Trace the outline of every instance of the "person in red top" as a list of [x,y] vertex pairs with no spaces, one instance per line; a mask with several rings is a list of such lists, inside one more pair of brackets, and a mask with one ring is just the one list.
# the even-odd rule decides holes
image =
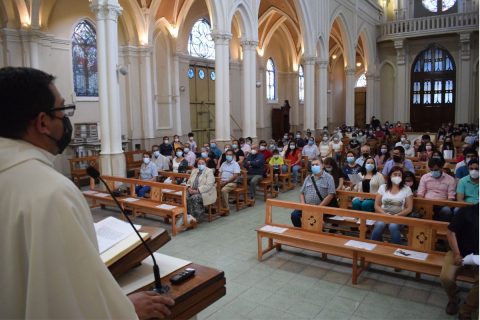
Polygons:
[[404,129],[401,124],[398,120],[395,126],[395,127],[390,130],[392,134],[397,135],[395,136],[400,136],[404,134]]
[[[297,145],[294,141],[290,141],[284,157],[286,160],[290,160],[292,169],[292,173],[293,183],[297,183],[298,181],[298,174],[301,168],[301,161],[302,157],[301,153],[301,149],[297,147]],[[283,172],[287,172],[287,167],[285,164],[283,167]]]
[[261,140],[259,143],[259,153],[263,155],[266,163],[269,161],[269,160],[273,155],[272,151],[267,148],[267,143],[265,140]]
[[379,127],[377,127],[375,132],[374,135],[375,137],[379,139],[383,139],[385,136],[385,132]]

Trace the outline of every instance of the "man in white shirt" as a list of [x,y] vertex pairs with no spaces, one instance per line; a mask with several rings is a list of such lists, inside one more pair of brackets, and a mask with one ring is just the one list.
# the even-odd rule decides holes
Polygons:
[[226,161],[224,161],[220,167],[219,171],[219,175],[221,180],[221,189],[223,206],[229,211],[229,205],[228,201],[229,193],[237,187],[236,181],[240,174],[240,167],[234,159],[234,155],[232,150],[228,149],[225,153]]
[[156,166],[158,171],[168,171],[169,169],[169,161],[168,157],[163,156],[160,152],[159,146],[158,145],[154,145],[153,147],[152,145],[152,160],[153,162]]
[[68,116],[72,116],[75,109],[73,105],[65,106],[63,99],[53,83],[53,76],[32,68],[15,68],[10,67],[0,69],[0,182],[0,202],[2,206],[2,223],[0,227],[0,277],[0,319],[36,318],[43,319],[110,319],[163,318],[169,315],[168,305],[173,305],[173,300],[153,292],[142,292],[126,296],[100,258],[91,212],[83,195],[72,182],[53,168],[54,155],[62,153],[71,140],[72,127]]
[[195,165],[196,157],[195,153],[192,151],[191,144],[187,142],[187,143],[184,144],[184,156],[188,163],[188,165],[193,167]]

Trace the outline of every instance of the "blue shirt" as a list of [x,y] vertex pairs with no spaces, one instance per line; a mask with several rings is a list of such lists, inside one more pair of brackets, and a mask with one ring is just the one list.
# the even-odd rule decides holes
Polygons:
[[144,162],[141,166],[140,171],[140,179],[143,180],[150,180],[158,176],[158,173],[156,164],[152,161],[151,161],[146,165]]
[[467,175],[459,180],[458,183],[456,191],[458,195],[458,193],[460,193],[464,194],[464,201],[467,202],[474,204],[479,203],[479,184],[472,181],[470,175]]
[[219,159],[220,158],[222,154],[221,150],[218,147],[214,146],[216,147],[211,147],[211,149],[210,149],[214,154],[216,159]]
[[458,168],[455,173],[455,177],[459,179],[461,179],[467,176],[469,176],[469,173],[468,166],[466,165]]
[[[395,163],[393,159],[389,159],[385,164],[382,173],[384,176],[388,176],[389,173],[394,166],[399,166],[399,164]],[[405,169],[415,174],[415,170],[413,164],[410,160],[406,159],[407,160],[404,160],[402,166],[403,164],[404,169]]]
[[221,173],[221,181],[226,181],[230,180],[233,176],[235,174],[239,174],[241,169],[240,168],[239,164],[234,160],[230,162],[226,161],[222,163],[222,164],[219,170]]

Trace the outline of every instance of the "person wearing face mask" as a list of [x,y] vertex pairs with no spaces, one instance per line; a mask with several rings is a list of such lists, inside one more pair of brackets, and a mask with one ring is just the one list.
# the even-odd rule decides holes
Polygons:
[[205,161],[207,167],[211,169],[216,169],[216,164],[213,152],[210,152],[209,148],[204,146],[204,147],[201,148],[201,151],[197,158],[197,160],[198,162],[198,159],[203,158]]
[[463,153],[464,155],[464,160],[456,165],[455,170],[455,178],[458,180],[468,175],[469,173],[467,163],[472,160],[474,159],[478,159],[478,154],[475,150],[475,149],[469,147],[465,149]]
[[[152,181],[156,181],[158,174],[158,169],[154,162],[152,161],[149,153],[143,153],[143,162],[140,168],[139,175],[139,180]],[[150,192],[150,186],[137,185],[135,188],[135,191],[138,197],[144,197],[146,193]]]
[[[306,178],[300,191],[300,203],[305,204],[325,206],[332,206],[337,207],[335,184],[334,183],[333,177],[322,168],[323,164],[322,160],[318,159],[314,159],[312,162],[312,174]],[[292,224],[296,227],[301,227],[301,222],[302,212],[299,210],[294,210],[291,214],[291,218]]]
[[383,167],[385,164],[390,158],[390,150],[388,146],[388,144],[381,144],[381,145],[376,156],[375,157],[375,161],[379,166]]
[[[456,183],[454,178],[443,172],[444,161],[441,159],[433,158],[429,160],[428,165],[430,172],[423,175],[420,180],[417,192],[417,197],[422,198],[436,200],[450,200],[454,201],[456,196]],[[434,206],[433,210],[434,212],[434,220],[447,221],[451,221],[452,212],[449,207]]]
[[294,140],[298,148],[303,148],[305,145],[305,141],[302,137],[302,135],[300,131],[297,131],[295,135],[295,140]]
[[243,165],[243,163],[245,156],[244,152],[240,149],[239,141],[237,140],[233,140],[232,143],[232,150],[233,150],[236,162],[241,166]]
[[171,170],[176,173],[186,173],[188,169],[188,162],[184,157],[184,153],[182,148],[177,148],[175,151],[175,158],[172,160],[171,165]]
[[303,147],[302,152],[301,151],[302,156],[307,156],[309,161],[319,156],[320,152],[319,149],[315,143],[315,139],[312,137],[311,136],[308,140],[307,144]]
[[222,164],[219,170],[219,173],[221,184],[222,203],[226,213],[228,214],[229,210],[229,193],[234,190],[237,186],[236,182],[240,175],[241,170],[239,164],[235,160],[234,154],[232,150],[227,150],[225,153],[226,157],[226,161]]
[[426,142],[423,151],[418,152],[418,155],[419,161],[427,161],[432,158],[433,152],[437,150],[436,149],[433,143],[429,141],[427,142]]
[[3,219],[0,228],[0,254],[5,258],[0,260],[1,305],[0,318],[20,319],[25,318],[40,318],[44,319],[63,318],[79,319],[164,318],[170,314],[168,306],[175,304],[171,298],[151,292],[140,292],[127,297],[100,258],[91,211],[82,193],[74,183],[54,168],[55,156],[62,153],[71,141],[72,127],[69,119],[75,112],[75,105],[65,105],[65,101],[55,85],[53,76],[42,71],[23,67],[6,67],[0,69],[0,197]]
[[[197,168],[193,169],[186,184],[187,188],[187,210],[188,214],[187,218],[188,224],[193,224],[202,219],[205,212],[205,207],[216,202],[217,196],[214,173],[214,170],[207,167],[204,159],[199,159],[197,163]],[[177,222],[177,226],[181,226],[183,223],[183,219],[179,219]]]
[[357,134],[357,140],[360,144],[361,145],[365,144],[366,142],[367,137],[366,136],[365,132],[363,130],[359,130]]
[[259,143],[259,153],[261,153],[264,157],[265,161],[268,162],[272,156],[273,155],[272,151],[271,151],[267,148],[267,144],[265,140],[261,140]]
[[348,151],[352,151],[356,153],[358,153],[360,150],[361,145],[359,141],[356,133],[353,133],[348,145]]
[[214,153],[215,157],[215,159],[219,159],[221,157],[222,153],[222,152],[218,147],[216,142],[213,138],[210,142],[210,151]]
[[404,177],[405,185],[411,188],[411,189],[414,196],[415,198],[417,193],[418,187],[418,183],[414,173],[409,171],[405,171],[404,173]]
[[[377,171],[375,160],[369,156],[364,163],[364,164],[360,170],[359,175],[362,180],[352,187],[353,191],[374,194],[378,192],[379,187],[385,183],[383,175]],[[362,200],[358,198],[354,198],[352,202],[352,209],[357,210],[369,212],[375,212],[375,201],[373,197],[371,198],[367,198]]]
[[392,154],[392,159],[391,159],[386,162],[382,171],[382,173],[386,178],[389,174],[391,169],[396,166],[401,167],[405,170],[412,171],[410,172],[415,173],[415,170],[413,164],[409,159],[405,159],[405,151],[403,147],[399,146],[393,149]]
[[[388,175],[387,182],[379,187],[375,200],[375,212],[377,213],[401,216],[406,216],[412,212],[413,206],[413,195],[410,187],[404,185],[403,170],[399,167],[393,167]],[[391,236],[392,243],[401,244],[401,233],[402,225],[393,223],[389,223],[388,226]],[[383,232],[387,225],[387,224],[381,221],[376,221],[371,236],[371,240],[379,241],[383,241]]]
[[184,150],[183,148],[185,160],[186,158],[188,165],[188,166],[193,167],[195,164],[196,160],[196,156],[194,152],[193,152],[191,148],[191,144],[188,142],[184,144]]
[[159,150],[160,150],[158,145],[154,145],[153,147],[152,145],[152,160],[157,167],[158,172],[159,171],[165,171],[170,170],[169,163],[169,159],[161,154]]
[[273,169],[274,181],[274,186],[276,191],[279,191],[279,185],[278,180],[279,182],[279,176],[281,173],[282,168],[284,164],[284,160],[280,153],[278,149],[273,150],[273,155],[270,159],[268,163],[272,168]]
[[360,170],[361,166],[356,163],[355,159],[355,155],[353,152],[349,152],[346,154],[345,163],[343,167],[342,166],[342,171],[344,175],[344,179],[347,181],[350,181],[349,175],[357,175]]
[[244,166],[247,170],[247,176],[249,187],[249,195],[250,199],[254,202],[255,197],[256,193],[256,188],[259,182],[262,180],[265,173],[265,162],[264,158],[262,154],[258,153],[258,149],[257,145],[252,145],[251,152],[247,157],[244,162]]
[[340,190],[343,189],[344,181],[344,175],[342,171],[338,166],[334,159],[330,157],[328,157],[323,160],[324,168],[324,170],[328,173],[333,177],[336,190]]
[[358,166],[362,167],[366,158],[370,157],[370,154],[371,150],[369,145],[363,145],[361,148],[361,156],[356,159],[355,162]]
[[163,137],[163,142],[160,146],[160,153],[164,156],[169,158],[169,161],[172,157],[173,151],[174,150],[172,144],[170,144],[169,138],[166,136]]
[[188,142],[190,145],[190,150],[195,153],[196,151],[197,153],[197,144],[194,138],[194,133],[190,132],[188,134]]
[[343,143],[340,139],[339,135],[335,135],[334,134],[333,139],[330,143],[330,147],[332,155],[331,155],[335,160],[335,161],[339,162],[341,158],[343,151]]
[[218,171],[220,167],[226,160],[226,154],[228,150],[232,150],[232,148],[231,144],[225,144],[224,151],[224,152],[221,156],[218,162],[217,163],[216,168]]
[[408,140],[407,136],[406,134],[402,134],[400,137],[400,141],[396,142],[395,146],[402,146],[404,147],[406,140]]
[[173,145],[173,149],[176,150],[178,148],[182,148],[182,150],[184,146],[183,144],[180,140],[180,139],[179,135],[174,135],[173,140],[174,138]]
[[474,159],[469,161],[468,165],[469,175],[462,178],[458,181],[456,192],[458,201],[463,201],[475,204],[479,203],[479,161],[476,159]]
[[405,151],[405,157],[407,157],[411,158],[415,157],[415,150],[411,145],[411,144],[410,140],[407,139],[403,145],[402,145]]
[[241,137],[238,142],[239,142],[240,148],[243,152],[245,157],[247,157],[251,150],[251,142],[250,144],[246,142],[245,138]]
[[[292,183],[295,184],[298,182],[299,174],[299,172],[302,166],[302,157],[301,150],[297,148],[295,142],[290,142],[284,156],[285,160],[289,160],[290,162],[292,174]],[[284,165],[282,169],[283,173],[288,171],[287,165]]]
[[330,146],[328,134],[324,134],[322,137],[322,141],[320,142],[318,146],[321,158],[324,159],[327,157],[331,156],[332,151]]
[[453,144],[451,136],[447,136],[444,140],[442,145],[441,145],[440,149],[442,152],[444,158],[448,160],[451,160],[455,158],[456,157],[454,144]]
[[471,145],[475,144],[476,141],[478,141],[478,136],[477,132],[476,132],[472,130],[472,131],[469,132],[468,136],[465,137],[464,142],[469,144],[470,145]]

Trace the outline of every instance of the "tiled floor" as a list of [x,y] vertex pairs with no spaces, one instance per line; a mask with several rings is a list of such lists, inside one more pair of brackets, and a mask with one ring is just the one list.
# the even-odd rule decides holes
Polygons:
[[[198,319],[376,319],[454,319],[443,312],[447,300],[437,278],[423,275],[420,281],[415,280],[413,273],[403,271],[397,274],[390,268],[375,266],[361,275],[358,286],[350,283],[351,269],[349,260],[330,256],[327,261],[322,261],[317,253],[290,248],[267,255],[262,263],[257,260],[257,243],[255,229],[263,224],[265,211],[264,203],[257,199],[255,207],[242,210],[208,223],[201,223],[197,229],[181,233],[160,249],[160,252],[223,270],[227,280],[227,295],[198,315]],[[155,218],[138,218],[135,223],[170,228]],[[118,211],[110,210],[92,209],[96,221],[108,215],[118,215]],[[280,195],[279,199],[298,201],[298,193],[298,189]],[[290,219],[286,211],[284,219]]]

